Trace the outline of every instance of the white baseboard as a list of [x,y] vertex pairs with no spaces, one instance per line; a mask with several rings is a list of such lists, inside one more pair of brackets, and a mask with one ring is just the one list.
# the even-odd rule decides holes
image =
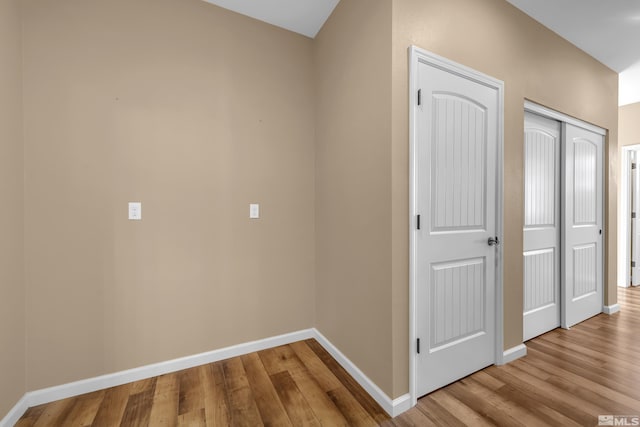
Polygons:
[[511,362],[519,358],[526,356],[527,352],[526,346],[524,343],[506,350],[504,350],[501,361],[498,365],[503,365]]
[[11,410],[7,414],[0,422],[0,427],[13,427],[27,410],[30,407],[26,393]]
[[313,328],[249,342],[212,351],[153,364],[114,373],[86,379],[48,388],[27,392],[0,423],[0,427],[12,427],[28,408],[42,404],[128,383],[227,359],[258,351],[315,337]]
[[403,395],[397,398],[392,401],[392,413],[388,413],[390,416],[395,417],[412,408],[410,392]]
[[616,303],[612,305],[603,307],[603,312],[606,314],[611,315],[616,313],[620,311],[620,305]]
[[313,328],[315,334],[315,338],[331,355],[367,392],[392,418],[409,409],[411,405],[409,392],[393,400],[385,393],[370,379],[350,360],[321,333],[317,329]]
[[12,427],[26,411],[30,407],[84,394],[189,368],[219,361],[258,351],[312,338],[316,339],[334,358],[382,407],[391,416],[395,416],[411,408],[409,393],[392,400],[352,362],[320,333],[314,328],[291,333],[254,341],[194,355],[91,378],[26,393],[22,398],[0,422],[0,427]]
[[314,337],[312,328],[295,332],[249,342],[212,351],[148,365],[128,370],[91,378],[27,393],[30,407],[70,397],[153,377],[227,359],[262,350]]

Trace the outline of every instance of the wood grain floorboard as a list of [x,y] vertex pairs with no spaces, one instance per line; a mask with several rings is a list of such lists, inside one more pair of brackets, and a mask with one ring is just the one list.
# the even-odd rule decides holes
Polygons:
[[232,424],[240,426],[251,426],[260,425],[261,418],[241,360],[240,358],[232,358],[222,362],[226,385],[228,391],[231,410],[231,420]]
[[145,383],[139,382],[136,384],[140,384],[140,388],[134,386],[133,390],[138,392],[129,397],[123,416],[121,424],[123,425],[135,427],[149,426],[150,417],[155,391],[156,377],[152,383]]
[[29,427],[33,426],[40,417],[48,405],[44,404],[45,405],[40,405],[29,408],[17,423],[15,427]]
[[453,427],[463,427],[465,424],[459,418],[442,406],[435,400],[434,401],[433,396],[429,395],[422,398],[416,407],[419,411],[434,424],[441,426],[445,425]]
[[347,426],[348,424],[341,412],[317,381],[303,364],[290,346],[282,346],[261,352],[260,351],[261,359],[267,361],[264,366],[273,366],[278,364],[278,360],[286,367],[291,377],[300,391],[305,397],[316,417],[322,425],[339,426]]
[[288,414],[291,423],[295,426],[305,425],[306,426],[321,426],[320,422],[316,417],[310,405],[295,383],[293,379],[287,371],[282,371],[270,376],[271,380],[275,387],[279,396],[280,400]]
[[528,355],[505,366],[492,366],[421,398],[415,407],[395,418],[389,418],[383,410],[316,340],[311,339],[79,396],[29,408],[15,426],[21,427],[46,426],[195,426],[380,426],[389,427],[468,426],[597,426],[599,414],[640,415],[640,339],[640,288],[619,289],[620,312],[611,316],[601,314],[567,330],[557,329],[527,342]]
[[122,419],[127,405],[128,400],[131,394],[131,384],[126,384],[121,386],[111,388],[106,390],[105,396],[93,422],[91,427],[108,427],[120,425]]
[[378,404],[332,356],[315,340],[312,339],[305,342],[343,385],[377,422],[379,423],[388,419],[388,415],[384,411]]
[[[460,422],[471,426],[498,425],[598,426],[598,416],[611,414],[640,415],[640,363],[637,363],[640,350],[640,288],[619,289],[618,296],[622,311],[611,316],[601,314],[573,327],[569,330],[557,329],[527,342],[528,355],[505,366],[492,366],[419,399],[418,406],[383,424],[397,426],[429,425],[416,411],[431,415],[430,421],[440,425],[455,425]],[[430,400],[437,402],[446,412],[434,407]]]
[[63,422],[63,425],[71,427],[79,427],[90,426],[95,418],[99,407],[105,395],[105,389],[97,392],[87,394],[76,399],[71,410]]
[[74,402],[74,400],[68,399],[57,401],[46,406],[40,417],[33,424],[34,427],[51,426],[62,426],[64,421],[71,410]]
[[179,403],[180,395],[179,391],[180,381],[178,374],[169,374],[158,377],[156,384],[152,407],[149,418],[149,425],[154,426],[172,427],[177,425],[177,421],[176,416],[179,412]]
[[263,423],[269,426],[292,426],[285,409],[279,398],[274,386],[265,369],[260,358],[255,352],[241,357],[253,395]]
[[230,404],[226,390],[224,376],[221,363],[214,363],[212,364],[204,365],[198,368],[203,382],[203,386],[204,394],[203,399],[205,407],[205,420],[208,426],[220,426],[231,425]]

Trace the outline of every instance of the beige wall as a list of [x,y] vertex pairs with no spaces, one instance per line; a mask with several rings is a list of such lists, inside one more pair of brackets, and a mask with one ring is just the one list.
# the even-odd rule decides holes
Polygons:
[[391,134],[391,0],[342,0],[315,40],[315,54],[317,111],[316,132],[316,324],[318,329],[382,389],[389,393],[392,385],[391,359],[392,355],[391,340],[391,186],[390,140]]
[[[120,0],[98,1],[70,0],[24,0],[24,22],[26,259],[28,354],[28,388],[32,390],[311,327],[314,321],[314,125],[312,40],[196,0]],[[127,221],[127,201],[142,201],[143,221]],[[261,203],[262,219],[248,220],[248,204]]]
[[[117,0],[93,2],[78,0],[23,0],[23,98],[20,93],[20,45],[17,0],[0,0],[0,62],[16,65],[0,69],[0,103],[0,195],[4,205],[16,207],[0,213],[2,268],[0,272],[0,346],[12,349],[0,353],[0,415],[24,393],[26,359],[27,389],[31,390],[315,326],[392,398],[408,392],[408,46],[413,44],[505,80],[505,349],[522,342],[522,166],[523,102],[526,98],[608,129],[607,190],[607,303],[615,303],[617,118],[617,75],[501,0],[342,0],[315,41],[195,0]],[[143,221],[126,221],[127,201],[143,202]],[[20,100],[24,99],[24,212],[23,191]],[[249,221],[247,204],[261,202],[262,219]],[[24,291],[26,287],[27,350],[24,354]]]
[[393,194],[393,325],[394,345],[393,368],[394,374],[393,397],[408,391],[408,323],[408,232],[408,65],[407,48],[411,45],[418,46],[505,81],[505,160],[504,207],[504,283],[505,349],[522,343],[523,274],[522,257],[523,198],[523,103],[525,98],[602,127],[609,130],[606,164],[606,253],[605,257],[606,303],[616,303],[616,181],[617,157],[617,74],[531,19],[503,0],[393,0],[393,119],[391,156],[392,160]]
[[23,177],[21,48],[19,0],[0,0],[0,207],[0,285],[0,420],[25,393],[25,305],[23,271]]
[[640,144],[640,102],[619,107],[619,141],[621,146]]

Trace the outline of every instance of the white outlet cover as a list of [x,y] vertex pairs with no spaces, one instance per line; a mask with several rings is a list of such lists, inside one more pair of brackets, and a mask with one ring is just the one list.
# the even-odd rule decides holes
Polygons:
[[141,206],[141,202],[129,202],[128,205],[128,216],[129,220],[141,220],[142,218]]
[[260,211],[259,204],[250,204],[250,208],[249,217],[252,219],[256,219],[260,218]]

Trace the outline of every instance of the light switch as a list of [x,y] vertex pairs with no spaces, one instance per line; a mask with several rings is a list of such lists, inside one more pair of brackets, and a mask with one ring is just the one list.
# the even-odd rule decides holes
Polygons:
[[250,210],[249,214],[251,219],[256,219],[260,218],[260,215],[259,204],[250,204]]
[[142,216],[141,211],[141,202],[129,202],[128,205],[128,216],[129,220],[141,220]]

